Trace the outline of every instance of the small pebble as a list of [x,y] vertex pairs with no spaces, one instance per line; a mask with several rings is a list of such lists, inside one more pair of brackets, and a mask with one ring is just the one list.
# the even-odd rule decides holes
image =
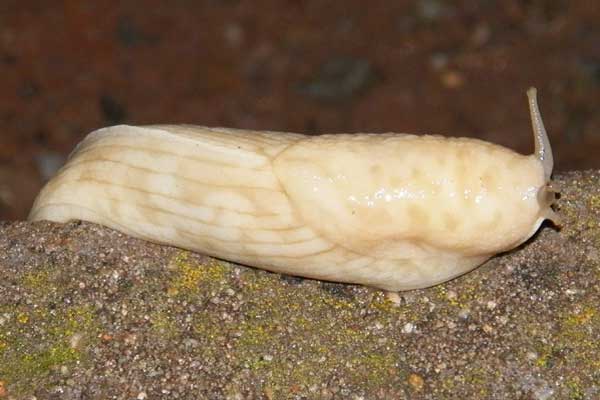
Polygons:
[[538,354],[536,352],[530,351],[526,353],[526,357],[529,361],[533,361],[537,360],[538,356]]
[[578,293],[579,291],[580,290],[572,289],[567,289],[564,291],[567,296],[572,296]]
[[418,392],[422,390],[424,385],[424,381],[422,377],[420,375],[413,373],[411,373],[408,378],[408,382],[409,384],[413,389],[414,390]]
[[466,308],[464,308],[459,311],[458,316],[461,319],[465,320],[469,318],[470,314],[470,310]]
[[69,341],[70,347],[73,349],[77,349],[81,343],[81,338],[82,340],[83,336],[81,333],[74,333],[71,337]]

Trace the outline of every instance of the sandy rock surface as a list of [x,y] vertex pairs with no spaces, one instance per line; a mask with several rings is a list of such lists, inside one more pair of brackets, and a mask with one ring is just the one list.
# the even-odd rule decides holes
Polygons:
[[521,248],[497,257],[472,273],[434,288],[402,293],[394,303],[381,291],[363,287],[322,282],[282,276],[224,262],[174,248],[151,244],[93,224],[76,222],[65,224],[15,222],[0,224],[0,398],[111,399],[253,399],[599,399],[600,393],[600,171],[566,173],[556,179],[562,195],[557,205],[564,224],[560,231],[548,225]]

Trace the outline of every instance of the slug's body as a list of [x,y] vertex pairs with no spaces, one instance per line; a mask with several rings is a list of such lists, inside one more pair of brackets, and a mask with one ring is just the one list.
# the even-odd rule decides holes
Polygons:
[[395,134],[369,134],[306,136],[298,134],[184,126],[109,127],[92,133],[78,146],[65,166],[43,189],[31,210],[30,219],[64,222],[75,219],[92,221],[150,241],[177,246],[232,261],[279,272],[332,281],[357,283],[395,291],[431,286],[467,272],[499,252],[511,249],[529,238],[552,212],[549,207],[554,197],[547,187],[552,168],[552,156],[533,93],[529,92],[537,153],[526,157],[500,146],[473,139]]

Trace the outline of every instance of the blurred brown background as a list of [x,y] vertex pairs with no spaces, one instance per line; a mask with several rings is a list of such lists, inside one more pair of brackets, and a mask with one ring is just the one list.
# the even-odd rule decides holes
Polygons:
[[90,1],[0,1],[0,220],[24,218],[41,184],[58,169],[70,150],[87,132],[111,124],[184,123],[316,133],[320,132],[387,131],[443,134],[453,136],[475,136],[528,153],[533,149],[525,91],[530,84],[538,87],[542,111],[554,148],[558,170],[600,167],[596,156],[600,147],[600,6],[589,0],[468,1],[417,0],[411,1],[208,0],[134,1],[104,2]]

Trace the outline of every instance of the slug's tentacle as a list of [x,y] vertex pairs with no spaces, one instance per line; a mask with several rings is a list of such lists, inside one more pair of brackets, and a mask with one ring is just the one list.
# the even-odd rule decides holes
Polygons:
[[557,191],[551,185],[550,179],[553,171],[553,155],[549,139],[542,119],[537,100],[537,92],[536,88],[532,87],[528,89],[527,94],[534,137],[535,145],[535,155],[540,162],[543,168],[546,185],[540,188],[538,194],[538,200],[541,210],[544,210],[542,215],[546,219],[551,220],[555,226],[561,226],[561,221],[559,216],[553,211],[551,207],[555,200]]
[[529,106],[535,144],[535,153],[542,164],[547,182],[550,180],[553,168],[553,156],[550,143],[539,109],[537,99],[537,91],[535,87],[530,87],[527,92]]

